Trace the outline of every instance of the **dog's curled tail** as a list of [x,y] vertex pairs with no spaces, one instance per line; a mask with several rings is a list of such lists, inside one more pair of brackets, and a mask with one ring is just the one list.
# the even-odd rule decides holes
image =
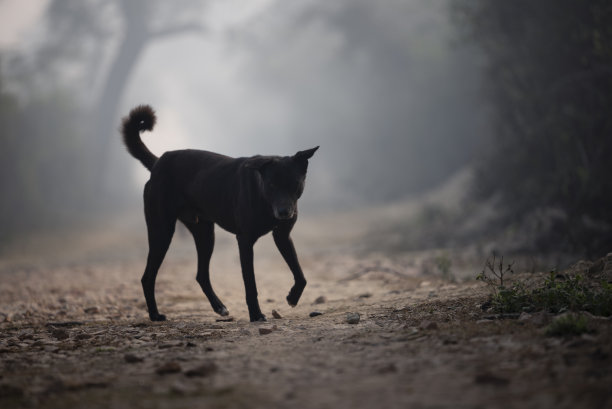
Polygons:
[[156,116],[152,107],[148,105],[139,105],[130,111],[129,115],[122,120],[121,130],[123,141],[126,146],[129,153],[137,159],[150,171],[158,159],[143,143],[140,136],[140,132],[145,130],[150,131],[154,128],[156,121]]

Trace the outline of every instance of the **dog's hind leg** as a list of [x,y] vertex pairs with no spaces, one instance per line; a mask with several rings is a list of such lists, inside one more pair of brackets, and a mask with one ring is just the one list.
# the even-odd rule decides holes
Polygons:
[[185,225],[193,235],[198,255],[198,267],[196,279],[210,303],[215,312],[222,316],[226,316],[230,313],[214,292],[210,280],[209,269],[211,256],[213,251],[215,238],[214,233],[214,224],[211,222],[201,222],[197,223],[189,222],[184,222]]
[[301,268],[299,264],[297,256],[292,240],[289,235],[292,227],[292,225],[278,227],[273,230],[273,235],[274,241],[281,254],[288,265],[294,277],[294,285],[291,289],[286,299],[289,305],[293,307],[296,306],[307,283]]

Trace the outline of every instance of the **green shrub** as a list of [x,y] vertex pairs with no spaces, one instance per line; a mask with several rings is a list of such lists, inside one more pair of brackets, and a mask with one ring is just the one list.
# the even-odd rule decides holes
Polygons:
[[486,283],[491,287],[492,291],[490,302],[493,311],[499,313],[513,313],[539,311],[547,311],[553,313],[560,313],[566,311],[587,311],[595,315],[612,316],[612,284],[603,281],[599,283],[588,283],[582,275],[565,276],[559,275],[553,271],[542,284],[533,288],[528,288],[525,282],[518,280],[507,286],[508,278],[508,273],[512,273],[511,264],[504,268],[503,257],[498,264],[493,257],[493,262],[487,259],[486,268],[476,278]]
[[546,336],[575,336],[590,332],[586,317],[576,314],[567,314],[559,317],[546,327],[545,332]]

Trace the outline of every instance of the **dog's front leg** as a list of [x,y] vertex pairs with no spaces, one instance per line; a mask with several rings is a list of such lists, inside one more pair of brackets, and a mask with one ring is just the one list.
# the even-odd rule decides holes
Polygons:
[[289,305],[293,307],[296,306],[300,298],[307,283],[301,268],[299,264],[296,252],[291,238],[289,234],[291,230],[292,225],[289,226],[277,227],[273,232],[274,241],[281,254],[288,265],[294,277],[294,285],[291,289],[286,299]]
[[240,259],[246,294],[246,300],[249,312],[250,320],[251,322],[258,321],[266,321],[265,317],[261,312],[258,300],[258,296],[255,279],[253,263],[253,250],[254,240],[248,237],[239,235],[237,238],[239,247]]

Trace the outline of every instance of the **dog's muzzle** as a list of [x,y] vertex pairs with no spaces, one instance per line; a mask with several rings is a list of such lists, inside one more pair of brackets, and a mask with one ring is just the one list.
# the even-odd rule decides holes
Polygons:
[[273,209],[274,217],[279,220],[286,220],[290,219],[294,216],[295,212],[293,208],[287,207],[277,207],[279,208],[274,207]]

